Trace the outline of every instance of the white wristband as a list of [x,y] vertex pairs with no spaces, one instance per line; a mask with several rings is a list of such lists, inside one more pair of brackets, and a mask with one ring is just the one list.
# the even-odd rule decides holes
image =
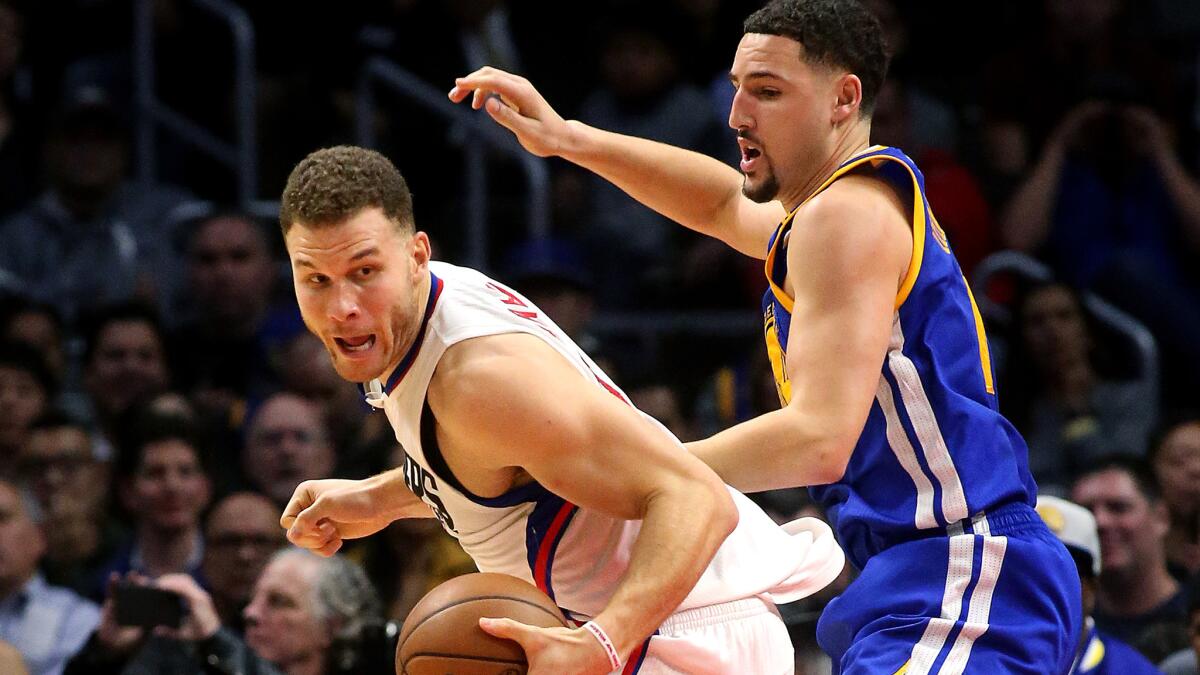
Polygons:
[[589,621],[581,627],[595,637],[605,651],[608,657],[612,671],[620,671],[622,667],[622,663],[619,655],[614,645],[601,626],[593,621]]

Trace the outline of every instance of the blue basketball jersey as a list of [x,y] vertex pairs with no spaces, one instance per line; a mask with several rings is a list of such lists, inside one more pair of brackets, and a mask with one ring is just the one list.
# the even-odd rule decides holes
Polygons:
[[[891,338],[869,415],[842,479],[834,484],[810,487],[811,496],[824,506],[850,561],[860,570],[871,556],[892,545],[950,529],[1001,506],[1014,503],[1035,504],[1036,487],[1027,467],[1027,446],[1011,424],[999,413],[984,326],[970,289],[925,196],[923,176],[911,159],[895,148],[876,146],[844,163],[808,200],[848,173],[869,174],[886,182],[912,204],[913,247],[910,265],[896,298]],[[791,394],[786,365],[788,332],[805,328],[791,325],[792,300],[783,290],[787,269],[787,237],[795,216],[795,210],[784,219],[770,240],[766,264],[769,287],[763,301],[765,339],[781,401],[786,405]]]

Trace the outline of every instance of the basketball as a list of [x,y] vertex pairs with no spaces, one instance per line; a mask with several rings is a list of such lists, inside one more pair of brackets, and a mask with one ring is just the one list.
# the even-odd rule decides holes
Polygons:
[[537,627],[570,627],[551,599],[535,587],[507,574],[475,573],[454,578],[437,586],[419,601],[405,620],[397,645],[396,668],[397,675],[521,675],[527,672],[527,662],[519,643],[490,636],[479,627],[479,618],[508,618]]

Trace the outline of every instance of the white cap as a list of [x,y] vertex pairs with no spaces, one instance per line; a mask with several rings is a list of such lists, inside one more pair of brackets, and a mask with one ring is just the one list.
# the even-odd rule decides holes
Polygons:
[[1101,568],[1100,545],[1095,518],[1089,510],[1079,505],[1061,498],[1042,494],[1037,501],[1037,511],[1051,531],[1070,549],[1086,554],[1091,560],[1091,568],[1093,575],[1099,576]]

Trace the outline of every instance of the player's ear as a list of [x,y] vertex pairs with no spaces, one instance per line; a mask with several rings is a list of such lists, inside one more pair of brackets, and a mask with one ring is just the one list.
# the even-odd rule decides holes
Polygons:
[[851,73],[842,73],[834,80],[834,90],[835,100],[831,120],[836,125],[840,124],[849,119],[857,118],[862,102],[862,83],[859,77]]
[[431,259],[431,244],[428,235],[422,231],[415,232],[410,241],[410,251],[413,256],[417,272],[423,272]]

